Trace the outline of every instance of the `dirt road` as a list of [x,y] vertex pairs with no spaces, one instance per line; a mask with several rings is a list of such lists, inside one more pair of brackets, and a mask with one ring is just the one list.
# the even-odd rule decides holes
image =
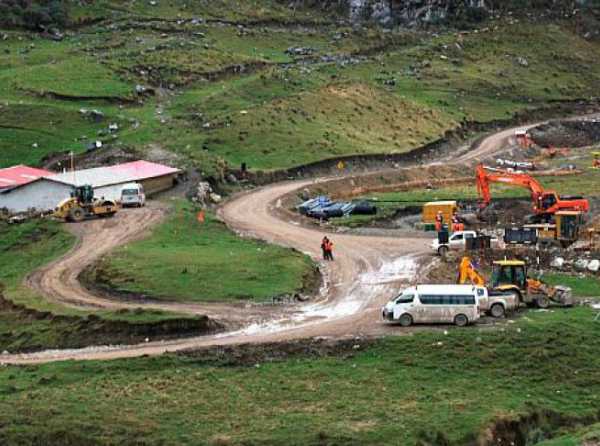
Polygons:
[[[361,237],[346,235],[334,235],[336,261],[324,265],[326,285],[316,301],[300,306],[263,309],[262,317],[248,318],[248,323],[244,328],[225,334],[165,342],[156,342],[124,347],[94,347],[76,350],[51,351],[29,354],[0,356],[1,363],[32,363],[71,359],[107,359],[146,355],[154,355],[196,347],[253,342],[269,342],[315,336],[351,336],[363,334],[379,334],[394,330],[380,322],[378,315],[380,307],[401,284],[413,278],[417,268],[417,260],[412,256],[424,250],[425,239],[392,239],[380,237]],[[45,291],[48,298],[71,305],[115,308],[141,305],[119,303],[94,295],[81,287],[77,280],[78,273],[93,258],[110,250],[104,245],[110,241],[111,246],[140,237],[139,229],[141,224],[152,219],[160,220],[164,212],[163,208],[148,208],[141,212],[122,213],[121,220],[88,222],[78,229],[82,231],[81,243],[66,257],[42,269],[32,276],[30,283],[38,290]],[[321,232],[301,227],[294,223],[279,220],[274,211],[274,205],[281,196],[310,182],[285,183],[266,187],[233,199],[220,210],[220,214],[234,230],[304,251],[314,257],[319,255]],[[208,313],[202,305],[190,306],[193,312]],[[166,309],[170,304],[148,304],[155,308]],[[182,312],[188,312],[186,306],[174,304]],[[100,230],[96,237],[90,230]],[[224,316],[215,312],[216,317]]]
[[[317,336],[341,336],[375,335],[399,332],[398,328],[385,325],[379,319],[379,308],[404,284],[414,281],[423,273],[418,256],[426,250],[427,240],[422,238],[379,237],[333,234],[336,261],[322,264],[325,285],[315,301],[301,306],[236,308],[228,305],[222,305],[119,302],[90,292],[82,287],[77,278],[84,268],[115,247],[144,236],[146,231],[162,219],[166,211],[162,205],[154,205],[141,210],[125,211],[112,220],[100,220],[87,222],[76,228],[81,240],[74,249],[64,257],[38,271],[28,279],[28,284],[50,300],[68,305],[110,309],[140,307],[195,314],[205,314],[219,320],[237,320],[241,328],[223,334],[163,342],[151,342],[139,345],[108,347],[92,347],[74,350],[49,351],[19,355],[0,355],[0,363],[23,364],[67,360],[110,359],[159,354],[206,346],[246,343],[270,342]],[[319,243],[323,235],[319,230],[302,227],[294,221],[286,221],[276,209],[280,198],[317,180],[304,180],[271,185],[238,196],[227,202],[219,211],[219,215],[235,231],[305,252],[317,260],[320,255]],[[456,163],[465,164],[475,159],[494,154],[506,147],[515,130],[509,129],[484,139],[479,146],[457,158]]]
[[79,280],[79,276],[85,268],[94,263],[107,253],[124,244],[143,238],[149,234],[149,230],[156,225],[167,215],[169,207],[161,202],[151,202],[147,207],[139,209],[124,209],[113,218],[91,220],[78,224],[68,224],[67,228],[78,237],[78,242],[71,251],[61,258],[38,270],[26,279],[26,284],[50,301],[56,303],[79,309],[106,309],[110,310],[144,308],[187,314],[197,314],[217,318],[227,313],[230,325],[236,326],[255,317],[259,317],[264,313],[264,309],[257,308],[251,311],[233,306],[220,304],[208,304],[200,305],[179,303],[149,302],[138,302],[112,299],[108,296],[88,291]]

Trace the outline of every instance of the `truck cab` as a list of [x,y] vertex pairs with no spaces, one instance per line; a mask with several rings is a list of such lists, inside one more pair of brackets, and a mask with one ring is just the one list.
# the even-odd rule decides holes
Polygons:
[[447,232],[438,233],[438,238],[434,239],[430,245],[431,249],[441,256],[444,256],[448,251],[453,250],[463,251],[469,249],[475,249],[473,244],[468,243],[471,239],[474,242],[481,242],[484,238],[489,240],[489,246],[485,247],[496,248],[499,246],[499,241],[497,237],[490,236],[486,236],[475,231],[457,231],[449,235]]
[[476,238],[478,234],[474,231],[459,231],[448,235],[447,241],[440,236],[432,241],[431,248],[440,255],[444,255],[450,250],[464,250],[466,246],[466,240],[470,238]]

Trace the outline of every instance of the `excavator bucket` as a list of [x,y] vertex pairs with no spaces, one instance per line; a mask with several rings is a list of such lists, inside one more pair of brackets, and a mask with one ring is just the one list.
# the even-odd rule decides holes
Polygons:
[[574,302],[571,288],[563,286],[555,286],[555,293],[552,300],[561,305],[566,306],[573,306]]

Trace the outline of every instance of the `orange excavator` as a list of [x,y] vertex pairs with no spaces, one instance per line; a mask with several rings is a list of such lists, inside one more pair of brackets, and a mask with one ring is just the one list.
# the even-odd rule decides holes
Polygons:
[[576,211],[585,212],[589,211],[589,203],[587,199],[580,197],[560,197],[557,192],[552,190],[545,190],[541,184],[533,177],[524,173],[516,173],[498,169],[483,166],[483,164],[479,164],[476,169],[476,180],[478,192],[482,199],[481,208],[485,208],[491,203],[490,182],[501,183],[527,188],[530,189],[536,221],[549,221],[557,211]]

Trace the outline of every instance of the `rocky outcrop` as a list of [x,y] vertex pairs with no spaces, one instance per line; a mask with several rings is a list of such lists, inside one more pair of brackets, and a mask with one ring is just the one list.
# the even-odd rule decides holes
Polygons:
[[399,25],[406,26],[413,26],[432,25],[457,22],[478,22],[486,18],[492,13],[499,13],[511,11],[542,12],[567,17],[581,13],[584,17],[597,16],[600,5],[597,0],[318,0],[294,0],[291,4],[296,5],[303,4],[304,6],[325,8],[330,10],[334,8],[354,23],[369,22],[387,26]]
[[449,19],[464,14],[469,14],[475,17],[479,15],[483,17],[487,11],[486,0],[350,0],[350,18],[354,21],[367,19],[383,25],[398,24],[410,25],[443,23]]

